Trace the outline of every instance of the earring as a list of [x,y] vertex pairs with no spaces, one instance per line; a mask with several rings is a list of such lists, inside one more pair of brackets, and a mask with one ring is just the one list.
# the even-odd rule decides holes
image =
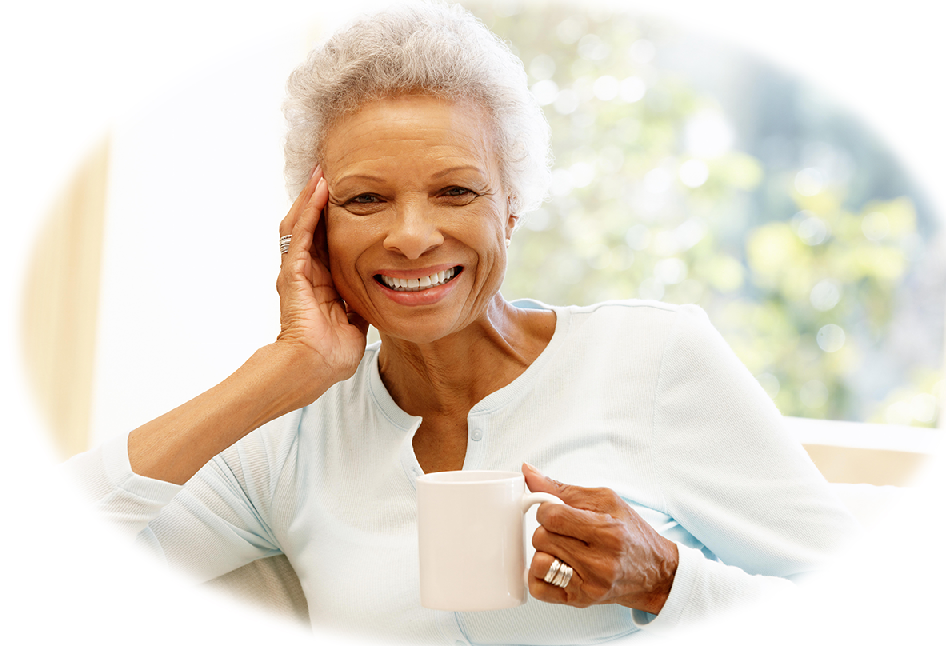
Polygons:
[[511,239],[509,238],[508,237],[505,241],[505,245],[507,249],[509,248],[511,243]]

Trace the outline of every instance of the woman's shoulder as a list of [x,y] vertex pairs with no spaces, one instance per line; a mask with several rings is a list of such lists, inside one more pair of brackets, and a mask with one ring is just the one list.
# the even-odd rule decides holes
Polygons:
[[716,333],[704,311],[697,305],[682,305],[646,300],[615,300],[586,305],[561,306],[538,304],[541,308],[554,311],[557,316],[555,336],[551,345],[557,360],[585,366],[615,366],[625,362],[615,359],[624,358],[642,369],[645,365],[656,371],[667,356],[667,352],[681,343],[699,346]]
[[658,301],[638,299],[605,301],[585,306],[547,306],[561,316],[569,319],[570,324],[586,333],[615,334],[625,337],[633,335],[644,335],[652,342],[673,333],[688,334],[687,330],[696,330],[712,326],[706,313],[700,306],[692,304],[675,304]]
[[573,306],[569,307],[576,313],[601,313],[629,317],[665,317],[677,314],[690,314],[704,311],[698,305],[688,304],[676,304],[653,300],[637,299],[624,299],[622,300],[609,300],[584,306]]
[[639,299],[620,299],[603,301],[587,305],[551,305],[535,299],[527,298],[512,300],[513,305],[521,309],[549,310],[584,315],[598,313],[613,313],[626,316],[661,316],[667,313],[677,313],[705,315],[701,307],[694,304],[676,304],[653,300]]

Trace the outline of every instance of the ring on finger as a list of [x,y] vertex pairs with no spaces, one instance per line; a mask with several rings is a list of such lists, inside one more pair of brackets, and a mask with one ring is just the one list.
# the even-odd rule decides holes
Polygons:
[[281,254],[286,254],[288,251],[292,236],[291,234],[287,234],[289,235],[284,235],[280,237],[280,250]]
[[567,571],[570,569],[567,565],[563,564],[558,573],[553,580],[551,584],[560,587],[564,587],[562,584],[565,578]]
[[557,559],[555,559],[544,577],[544,582],[551,584],[557,575],[560,569],[563,564]]
[[563,589],[567,587],[573,575],[574,571],[571,567],[566,565],[564,568],[564,573],[562,574],[561,581],[556,584]]
[[552,585],[563,588],[567,587],[573,575],[573,569],[556,558],[544,577],[544,581]]

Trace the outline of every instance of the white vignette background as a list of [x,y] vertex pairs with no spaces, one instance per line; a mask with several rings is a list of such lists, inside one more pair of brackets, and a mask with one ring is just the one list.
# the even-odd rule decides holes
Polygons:
[[[148,21],[139,20],[139,3],[114,0],[6,2],[0,10],[0,67],[4,97],[0,109],[0,207],[2,214],[2,377],[5,427],[0,463],[5,494],[0,532],[4,557],[0,635],[14,643],[53,643],[51,638],[94,640],[101,644],[270,640],[336,643],[350,640],[334,634],[300,632],[210,593],[183,587],[174,575],[161,574],[106,529],[82,516],[77,500],[49,472],[57,457],[25,383],[19,344],[20,302],[28,259],[45,212],[78,163],[121,115],[159,97],[186,77],[243,54],[254,45],[306,27],[327,16],[333,24],[354,7],[381,4],[377,2],[170,0],[147,8]],[[946,210],[946,102],[941,85],[946,39],[940,38],[937,3],[919,0],[880,3],[846,0],[747,1],[743,0],[645,0],[622,4],[633,10],[652,12],[757,53],[817,85],[887,140],[940,212]],[[941,631],[946,558],[938,540],[946,526],[946,458],[942,449],[918,479],[917,501],[890,514],[885,525],[809,585],[801,608],[773,604],[725,620],[713,633],[673,638],[726,643],[926,643]]]

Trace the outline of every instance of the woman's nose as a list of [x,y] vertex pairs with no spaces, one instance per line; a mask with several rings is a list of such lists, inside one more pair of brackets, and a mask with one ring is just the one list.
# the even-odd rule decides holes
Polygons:
[[432,213],[427,205],[414,202],[398,206],[397,213],[385,238],[384,245],[385,249],[399,253],[409,259],[414,260],[443,243],[444,239]]

